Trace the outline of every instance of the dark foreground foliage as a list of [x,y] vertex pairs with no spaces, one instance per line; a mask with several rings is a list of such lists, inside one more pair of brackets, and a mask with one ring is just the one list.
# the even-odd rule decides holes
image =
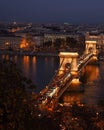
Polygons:
[[[22,74],[21,72],[16,66],[13,62],[7,61],[0,61],[0,130],[48,130],[48,127],[46,127],[46,124],[50,124],[52,121],[50,118],[49,120],[47,119],[43,120],[43,118],[38,118],[38,116],[37,116],[39,112],[37,108],[34,107],[34,103],[35,97],[34,99],[32,98],[36,96],[34,95],[26,92],[27,90],[31,88],[33,89],[34,87],[34,85],[32,85],[31,81],[22,76]],[[54,129],[53,127],[52,129]]]
[[34,90],[34,86],[31,81],[24,77],[23,77],[21,72],[16,66],[13,62],[7,61],[0,61],[0,130],[63,130],[103,130],[104,128],[104,101],[99,102],[98,106],[90,106],[82,105],[80,106],[76,104],[76,103],[71,106],[58,106],[55,110],[54,112],[44,113],[39,111],[38,107],[35,103],[37,95],[31,91],[33,90]]

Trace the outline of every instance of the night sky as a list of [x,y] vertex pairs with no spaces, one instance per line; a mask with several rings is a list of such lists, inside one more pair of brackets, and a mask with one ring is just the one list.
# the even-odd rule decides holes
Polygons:
[[43,23],[62,23],[66,22],[71,23],[80,23],[78,24],[85,23],[96,23],[100,24],[104,23],[104,0],[0,0],[0,21],[10,21],[24,22]]

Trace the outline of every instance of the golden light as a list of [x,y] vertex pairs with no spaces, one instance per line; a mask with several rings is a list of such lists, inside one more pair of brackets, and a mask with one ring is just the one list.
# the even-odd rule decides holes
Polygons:
[[20,48],[26,48],[27,44],[27,40],[25,38],[21,41],[20,46]]
[[4,43],[7,45],[9,45],[9,42]]
[[35,66],[36,62],[36,56],[34,56],[33,59],[33,63]]
[[60,52],[59,56],[78,56],[78,53],[76,52]]
[[76,78],[72,80],[72,83],[79,84],[80,82],[78,78]]
[[85,43],[93,43],[94,44],[95,43],[96,45],[97,42],[93,40],[94,41],[85,41]]
[[88,74],[88,80],[92,81],[96,81],[99,77],[100,79],[99,68],[97,66],[93,66],[89,65],[86,67],[86,71]]
[[30,44],[26,43],[25,46],[28,46]]
[[28,63],[29,63],[29,59],[30,61],[29,56],[24,56],[23,59],[25,66],[27,62]]

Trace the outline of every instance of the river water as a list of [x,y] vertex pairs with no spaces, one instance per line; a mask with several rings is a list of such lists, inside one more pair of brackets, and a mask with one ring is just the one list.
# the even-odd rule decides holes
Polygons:
[[[54,75],[59,65],[59,59],[58,57],[54,57],[48,56],[50,57],[42,56],[12,56],[12,59],[22,71],[24,76],[31,79],[33,83],[34,84],[36,85],[36,89],[35,92],[37,92],[37,93],[48,84]],[[73,102],[83,103],[92,104],[99,104],[97,103],[103,100],[104,102],[104,62],[99,61],[99,66],[92,66],[90,65],[86,66],[85,71],[85,77],[83,84],[82,82],[82,87],[83,85],[85,91],[82,93],[76,93],[67,91],[63,94],[62,99],[65,105],[66,104]],[[0,55],[0,57],[4,59],[8,59],[10,58],[9,55]]]

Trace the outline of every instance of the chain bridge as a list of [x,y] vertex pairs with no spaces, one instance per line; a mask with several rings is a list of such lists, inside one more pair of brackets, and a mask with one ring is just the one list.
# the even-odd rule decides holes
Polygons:
[[46,87],[42,90],[40,92],[37,97],[37,103],[39,107],[43,109],[44,108],[48,110],[50,110],[54,109],[58,101],[58,100],[67,89],[70,89],[70,84],[73,82],[78,82],[79,80],[80,73],[85,66],[89,63],[92,63],[97,61],[97,56],[96,41],[85,41],[86,47],[85,46],[85,51],[82,56],[79,56],[77,52],[61,52],[59,53],[60,63],[59,67],[56,72],[52,79]]

